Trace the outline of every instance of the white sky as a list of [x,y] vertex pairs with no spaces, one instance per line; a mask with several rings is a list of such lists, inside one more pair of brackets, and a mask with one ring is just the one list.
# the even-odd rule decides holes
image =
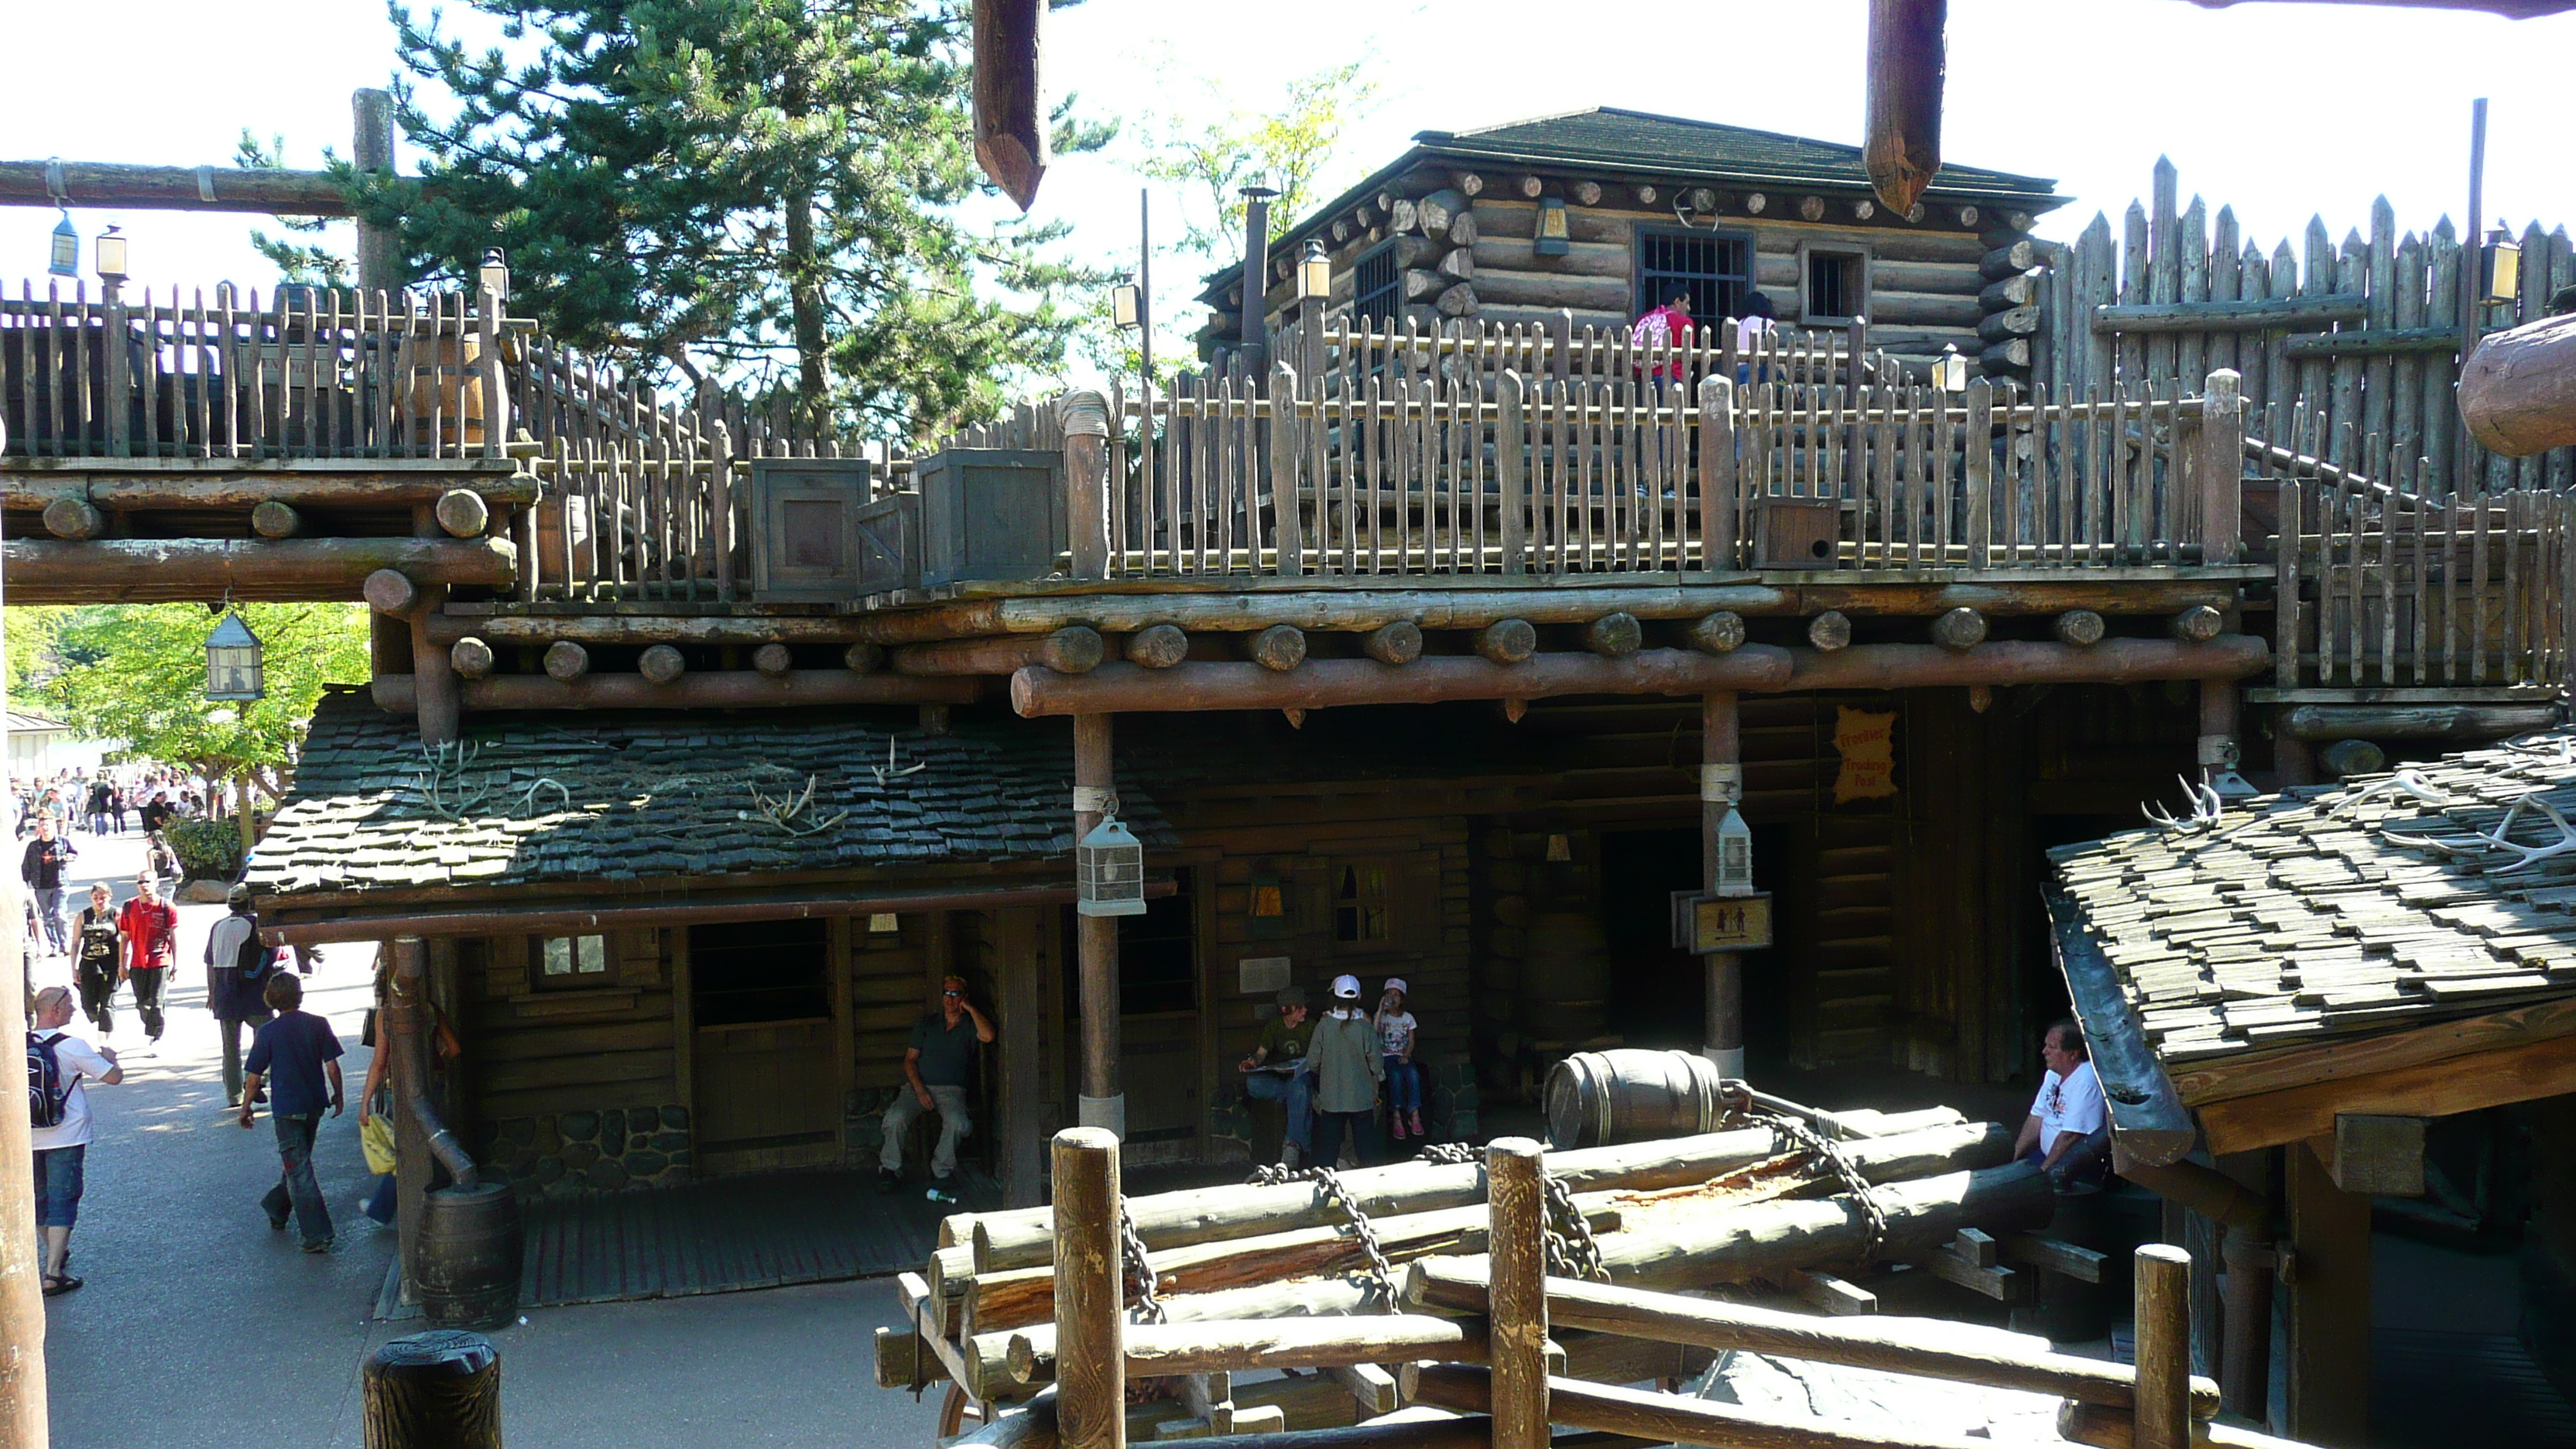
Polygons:
[[[2516,23],[2481,14],[2315,4],[2250,4],[2214,11],[2174,0],[1952,0],[1944,153],[1959,162],[2057,178],[2069,201],[2040,230],[2061,237],[2143,193],[2160,152],[2179,165],[2184,191],[2233,204],[2246,235],[2269,245],[2321,212],[2335,237],[2366,222],[2372,196],[2389,195],[2401,229],[2423,229],[2445,211],[2464,224],[2469,100],[2491,96],[2487,215],[2576,222],[2576,167],[2568,164],[2565,56],[2576,51],[2576,16]],[[1502,0],[1313,0],[1283,7],[1185,0],[1090,0],[1050,17],[1046,83],[1052,96],[1076,90],[1092,116],[1207,104],[1200,77],[1246,109],[1272,103],[1287,79],[1366,54],[1383,99],[1343,149],[1335,188],[1392,159],[1412,135],[1606,103],[1856,143],[1862,119],[1863,0],[1615,6]],[[124,0],[101,7],[9,0],[0,41],[10,80],[0,91],[0,157],[228,165],[240,130],[286,137],[289,165],[316,165],[324,143],[347,151],[352,88],[385,82],[393,67],[390,28],[379,0]],[[112,220],[131,234],[135,276],[156,286],[274,280],[243,238],[256,219],[178,212],[74,213],[85,238]],[[1113,154],[1064,160],[1047,176],[1038,212],[1072,220],[1077,254],[1122,265],[1133,255],[1137,181]],[[51,212],[0,208],[0,278],[41,277]],[[1195,327],[1194,309],[1178,305],[1196,260],[1157,267],[1165,327]],[[1171,205],[1157,201],[1158,235],[1178,234]],[[1165,103],[1155,89],[1175,76],[1191,82]]]

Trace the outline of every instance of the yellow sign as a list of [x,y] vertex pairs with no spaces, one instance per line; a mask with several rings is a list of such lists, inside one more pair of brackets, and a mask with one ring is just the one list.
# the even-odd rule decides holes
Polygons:
[[1859,800],[1884,798],[1896,795],[1894,741],[1897,714],[1893,712],[1873,712],[1838,706],[1833,744],[1841,759],[1834,783],[1834,800],[1837,805]]
[[1674,896],[1675,948],[1699,955],[1764,949],[1772,945],[1772,897],[1768,892],[1739,896],[1714,896],[1693,892],[1677,892]]

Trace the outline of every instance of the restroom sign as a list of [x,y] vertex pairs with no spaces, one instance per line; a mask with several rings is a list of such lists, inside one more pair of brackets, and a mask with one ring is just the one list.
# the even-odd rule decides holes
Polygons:
[[1767,892],[1722,897],[1698,892],[1676,892],[1672,894],[1674,948],[1697,956],[1763,949],[1772,945],[1772,896]]

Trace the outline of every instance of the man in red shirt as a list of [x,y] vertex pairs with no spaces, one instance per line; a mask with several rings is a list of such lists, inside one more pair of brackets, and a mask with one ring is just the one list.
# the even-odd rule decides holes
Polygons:
[[1680,345],[1685,334],[1694,324],[1690,309],[1690,296],[1687,286],[1676,283],[1671,286],[1664,303],[1641,316],[1632,329],[1632,348],[1654,359],[1649,371],[1652,378],[1663,379],[1675,374],[1667,349]]
[[159,879],[148,872],[137,879],[138,894],[121,908],[118,920],[119,932],[127,946],[125,978],[131,982],[136,1008],[150,1040],[157,1042],[163,1030],[162,998],[168,971],[174,960],[178,917],[174,907],[159,898]]

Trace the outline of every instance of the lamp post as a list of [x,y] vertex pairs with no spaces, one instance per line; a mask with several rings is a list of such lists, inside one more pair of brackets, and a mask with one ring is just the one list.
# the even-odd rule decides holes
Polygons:
[[1305,377],[1314,378],[1321,370],[1323,315],[1329,304],[1333,263],[1319,238],[1309,238],[1297,265],[1297,290],[1300,301],[1299,326],[1304,339],[1297,365]]
[[93,267],[103,286],[103,300],[112,302],[117,298],[121,285],[128,278],[128,240],[117,225],[110,224],[95,238],[93,246]]

